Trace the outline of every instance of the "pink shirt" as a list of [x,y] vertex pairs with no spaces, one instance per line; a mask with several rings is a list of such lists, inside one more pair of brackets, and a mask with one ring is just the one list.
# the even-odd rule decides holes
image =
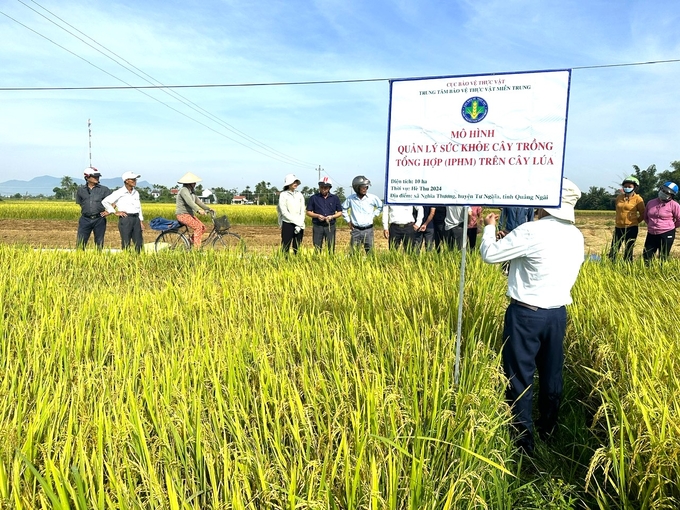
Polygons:
[[673,200],[666,202],[661,201],[659,197],[651,200],[647,203],[644,216],[644,220],[647,224],[649,234],[657,235],[676,229],[680,226],[680,204]]
[[469,208],[468,219],[468,229],[477,228],[478,220],[482,212],[482,206],[472,206]]

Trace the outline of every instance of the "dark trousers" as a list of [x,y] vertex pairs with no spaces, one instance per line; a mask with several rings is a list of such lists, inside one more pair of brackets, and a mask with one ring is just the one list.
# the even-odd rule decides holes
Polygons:
[[644,245],[643,254],[643,259],[647,264],[656,254],[658,250],[659,256],[661,260],[666,260],[668,257],[674,241],[676,233],[675,229],[659,234],[653,234],[647,233]]
[[94,233],[94,241],[97,248],[102,250],[103,246],[107,223],[105,218],[100,216],[100,217],[92,219],[81,216],[78,223],[77,238],[76,243],[78,248],[85,248],[89,240],[91,233]]
[[463,227],[464,226],[460,225],[444,231],[444,239],[445,243],[450,250],[455,248],[459,250],[462,249],[463,235]]
[[143,245],[143,240],[140,220],[138,215],[128,215],[124,217],[119,217],[118,227],[121,238],[122,249],[128,249],[132,241],[134,243],[135,251],[139,253],[142,249]]
[[367,254],[372,251],[374,244],[374,227],[369,227],[371,228],[363,229],[355,228],[350,231],[350,253],[356,252],[362,246]]
[[413,248],[414,236],[415,232],[413,227],[413,223],[402,225],[390,224],[389,229],[389,240],[388,242],[390,250],[398,250],[402,243],[405,251],[411,251]]
[[435,248],[438,252],[441,251],[441,247],[444,242],[444,232],[445,232],[443,223],[439,224],[434,224],[434,236],[433,234],[434,240]]
[[534,372],[538,370],[539,380],[539,418],[537,425],[540,435],[552,433],[557,423],[559,407],[563,389],[562,371],[563,365],[563,341],[566,329],[566,307],[533,310],[517,304],[510,304],[506,310],[503,337],[505,341],[502,353],[503,366],[509,382],[505,397],[512,407],[513,421],[517,434],[516,443],[528,453],[533,452],[534,442],[532,415],[533,387]]
[[639,229],[638,226],[630,226],[628,227],[615,227],[614,233],[610,250],[609,257],[611,260],[615,260],[619,252],[622,245],[624,245],[624,255],[623,257],[625,261],[633,261],[633,251],[635,242],[637,238]]
[[422,247],[423,243],[424,243],[426,251],[432,251],[435,247],[435,232],[434,228],[428,228],[424,231],[419,231],[415,233],[414,238],[414,248],[417,253]]
[[324,223],[323,225],[312,224],[313,244],[317,251],[321,251],[325,239],[327,250],[334,253],[335,247],[336,225]]
[[474,250],[476,246],[477,241],[478,233],[477,227],[471,227],[473,228],[468,227],[467,234],[468,245],[470,250]]
[[304,229],[300,229],[299,232],[295,233],[296,225],[292,223],[284,222],[283,221],[281,229],[281,241],[282,251],[288,253],[292,245],[294,255],[298,253],[298,249],[302,242],[304,234]]

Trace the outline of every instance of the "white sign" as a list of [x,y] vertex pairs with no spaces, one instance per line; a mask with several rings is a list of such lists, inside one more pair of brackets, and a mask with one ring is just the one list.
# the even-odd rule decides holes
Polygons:
[[570,79],[571,70],[435,78],[391,81],[389,132],[385,187],[386,202],[394,204],[483,205],[506,206],[554,207],[560,206]]

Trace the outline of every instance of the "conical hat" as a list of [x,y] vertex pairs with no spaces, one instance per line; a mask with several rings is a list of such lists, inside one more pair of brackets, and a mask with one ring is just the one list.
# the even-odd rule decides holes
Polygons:
[[177,181],[180,184],[187,184],[196,183],[202,181],[202,179],[190,172],[188,172]]

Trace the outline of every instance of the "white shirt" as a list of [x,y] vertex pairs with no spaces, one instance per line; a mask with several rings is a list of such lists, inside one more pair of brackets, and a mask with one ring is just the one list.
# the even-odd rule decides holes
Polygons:
[[496,233],[494,224],[485,226],[480,247],[480,252],[484,261],[491,264],[510,260],[507,295],[521,302],[542,308],[558,308],[572,303],[570,292],[575,282],[584,259],[584,238],[580,231],[569,222],[547,216],[537,221],[525,223],[517,227],[501,240],[496,241]]
[[138,191],[134,187],[129,193],[125,186],[123,186],[102,200],[102,204],[108,213],[115,215],[116,211],[113,206],[114,204],[119,212],[124,212],[128,214],[139,214],[140,221],[143,221],[140,198]]
[[380,215],[382,211],[383,205],[382,201],[375,195],[367,193],[360,199],[357,194],[353,194],[346,198],[342,205],[343,213],[343,217],[346,222],[358,227],[367,227],[373,225],[373,218]]
[[462,226],[464,221],[465,215],[465,206],[446,206],[446,215],[444,225],[444,230],[449,230],[455,227]]
[[388,230],[389,224],[396,224],[403,225],[415,222],[415,226],[418,227],[422,224],[424,211],[422,206],[416,206],[416,211],[417,215],[415,219],[413,213],[414,206],[405,206],[385,205],[383,212],[383,226],[384,230]]
[[282,222],[291,223],[303,229],[305,228],[305,221],[306,211],[304,197],[299,191],[292,191],[288,190],[280,193],[277,209],[279,225],[281,227]]

